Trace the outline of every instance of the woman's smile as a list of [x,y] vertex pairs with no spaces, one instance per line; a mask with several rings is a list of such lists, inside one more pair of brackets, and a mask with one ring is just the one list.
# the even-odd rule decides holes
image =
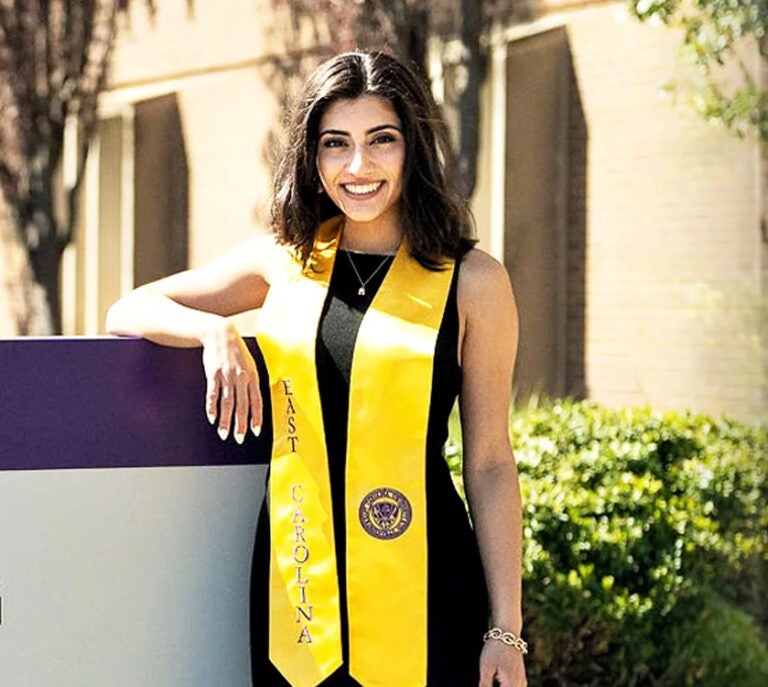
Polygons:
[[342,184],[342,188],[348,193],[358,198],[359,199],[364,196],[365,198],[371,197],[380,189],[384,182],[373,182],[375,183],[359,184]]

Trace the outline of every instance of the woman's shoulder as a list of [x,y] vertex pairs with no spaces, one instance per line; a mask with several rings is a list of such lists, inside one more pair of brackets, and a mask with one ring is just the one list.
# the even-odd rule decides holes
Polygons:
[[498,260],[481,249],[472,248],[462,257],[458,280],[458,293],[460,304],[470,305],[476,303],[487,307],[489,302],[494,302],[500,299],[507,300],[511,294],[511,286],[508,272],[505,266]]
[[260,276],[269,284],[285,272],[295,260],[295,255],[289,246],[280,242],[276,235],[272,233],[266,233],[250,239],[234,247],[227,253],[226,258],[235,263],[239,263],[242,269]]
[[500,261],[481,250],[474,248],[464,256],[459,273],[458,292],[458,305],[460,320],[462,368],[466,371],[487,369],[488,361],[499,360],[514,361],[518,332],[518,313],[507,269]]

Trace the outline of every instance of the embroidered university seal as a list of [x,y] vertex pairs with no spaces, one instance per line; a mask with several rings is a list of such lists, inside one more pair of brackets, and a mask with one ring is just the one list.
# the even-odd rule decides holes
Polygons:
[[362,526],[367,533],[373,537],[385,540],[397,538],[405,532],[411,523],[412,511],[410,502],[403,493],[393,488],[384,487],[373,490],[366,495],[361,502],[359,510],[359,518]]

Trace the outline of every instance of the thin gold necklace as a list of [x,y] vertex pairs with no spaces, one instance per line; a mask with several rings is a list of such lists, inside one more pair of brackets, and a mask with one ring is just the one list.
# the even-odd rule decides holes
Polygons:
[[364,281],[362,278],[355,264],[351,255],[351,251],[347,250],[345,252],[352,268],[359,282],[360,286],[357,292],[359,296],[366,296],[366,286],[370,281],[382,268],[389,259],[393,257],[392,255],[386,255],[369,276]]

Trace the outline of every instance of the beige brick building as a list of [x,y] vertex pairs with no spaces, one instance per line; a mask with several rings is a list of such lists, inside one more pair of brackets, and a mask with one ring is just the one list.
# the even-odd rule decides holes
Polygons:
[[[582,395],[613,404],[640,404],[728,413],[745,418],[767,417],[765,309],[768,246],[760,225],[765,212],[765,167],[758,148],[696,118],[687,107],[665,91],[663,86],[683,73],[675,54],[680,37],[666,28],[639,24],[627,14],[623,3],[582,3],[553,6],[529,24],[512,26],[490,37],[490,71],[484,87],[479,185],[473,200],[482,246],[504,261],[515,285],[521,312],[522,342],[518,373],[518,391]],[[268,2],[195,3],[192,15],[184,0],[165,0],[152,22],[138,3],[120,30],[109,90],[102,99],[102,122],[87,174],[80,238],[65,260],[65,326],[70,333],[99,333],[107,305],[126,288],[173,270],[203,263],[257,232],[264,231],[269,187],[268,147],[280,115],[272,86],[271,58],[301,46],[282,44],[281,20]],[[246,330],[253,319],[244,315],[240,323]]]
[[[765,165],[758,146],[699,120],[684,102],[677,102],[664,85],[689,77],[676,55],[680,37],[665,27],[639,24],[627,14],[624,3],[566,3],[527,25],[515,26],[494,40],[493,63],[486,105],[483,183],[474,200],[480,225],[490,233],[487,244],[508,266],[520,303],[522,332],[518,382],[520,390],[585,396],[612,404],[649,404],[661,408],[687,408],[754,419],[767,419],[766,371],[768,367],[768,244],[761,225],[765,212]],[[754,49],[754,73],[760,65]]]

